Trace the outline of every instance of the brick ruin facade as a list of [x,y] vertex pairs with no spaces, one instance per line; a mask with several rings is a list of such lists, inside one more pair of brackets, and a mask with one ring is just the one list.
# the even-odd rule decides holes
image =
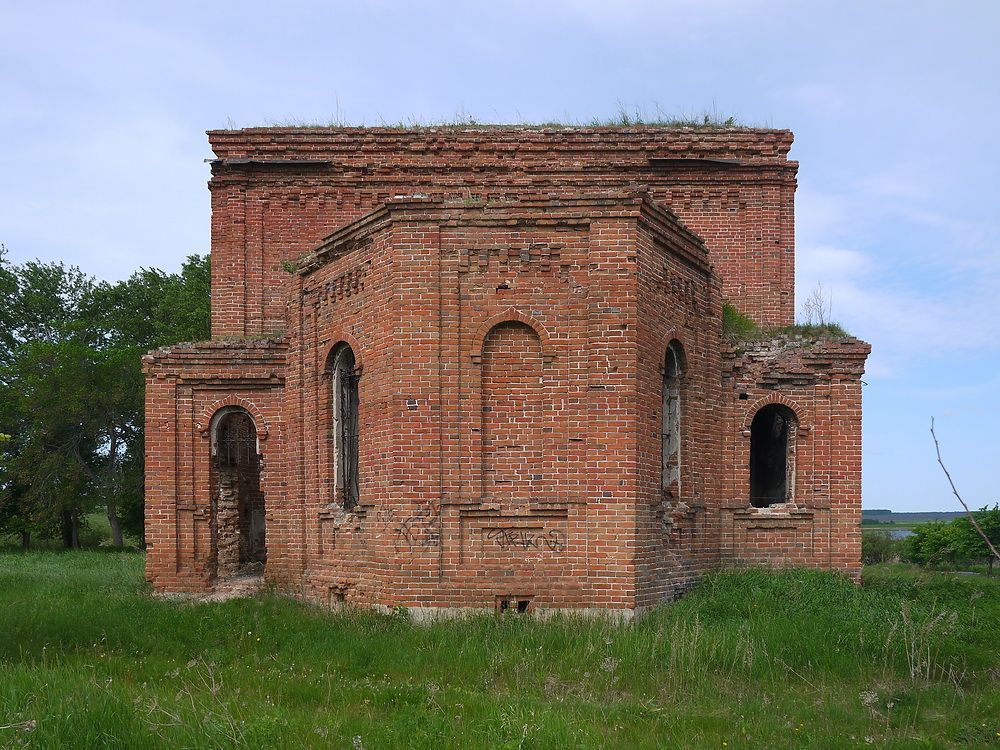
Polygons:
[[408,608],[416,613],[483,608],[613,610],[623,617],[672,598],[709,569],[740,565],[807,565],[858,574],[860,567],[861,377],[869,346],[855,339],[803,339],[786,336],[736,346],[722,337],[722,304],[729,302],[765,327],[788,326],[794,315],[793,204],[797,164],[786,157],[793,139],[788,130],[613,128],[437,130],[266,128],[212,132],[212,341],[160,349],[147,356],[146,451],[147,577],[159,591],[203,592],[241,572],[259,571],[279,589],[328,603]]

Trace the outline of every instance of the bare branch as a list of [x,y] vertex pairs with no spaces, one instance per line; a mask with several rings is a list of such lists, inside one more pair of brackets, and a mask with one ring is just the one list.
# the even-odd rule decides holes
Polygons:
[[959,501],[964,509],[971,523],[978,533],[982,538],[996,559],[1000,561],[1000,554],[983,531],[971,510],[959,493],[953,481],[951,476],[942,459],[939,443],[934,428],[934,420],[932,416],[930,430],[935,446],[937,456],[937,460],[943,471],[951,487],[953,493]]

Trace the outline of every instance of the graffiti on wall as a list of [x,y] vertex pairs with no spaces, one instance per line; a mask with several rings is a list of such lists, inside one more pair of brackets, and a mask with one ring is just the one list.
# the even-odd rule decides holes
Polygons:
[[566,542],[564,531],[557,529],[546,530],[539,528],[508,527],[483,528],[485,542],[494,544],[500,549],[506,551],[546,551],[559,554],[565,550]]

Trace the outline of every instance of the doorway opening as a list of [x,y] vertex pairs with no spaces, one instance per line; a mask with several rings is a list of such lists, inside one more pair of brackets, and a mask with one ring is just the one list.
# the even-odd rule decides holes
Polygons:
[[262,574],[266,560],[265,498],[260,486],[260,458],[255,424],[251,416],[243,409],[230,409],[218,413],[213,421],[213,432],[211,483],[212,487],[211,510],[215,578],[225,579],[240,575]]

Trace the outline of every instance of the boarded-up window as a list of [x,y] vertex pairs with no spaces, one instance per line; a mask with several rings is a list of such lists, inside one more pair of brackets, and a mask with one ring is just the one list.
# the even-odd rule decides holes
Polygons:
[[359,483],[359,374],[357,370],[355,356],[349,344],[342,344],[331,353],[329,369],[331,380],[331,454],[334,477],[335,501],[349,511],[357,506],[360,500]]
[[662,484],[665,491],[675,497],[680,497],[681,465],[681,385],[683,356],[680,343],[672,340],[667,349],[663,371],[662,394]]

